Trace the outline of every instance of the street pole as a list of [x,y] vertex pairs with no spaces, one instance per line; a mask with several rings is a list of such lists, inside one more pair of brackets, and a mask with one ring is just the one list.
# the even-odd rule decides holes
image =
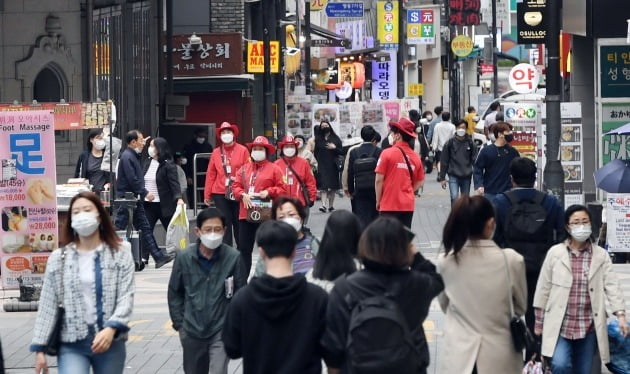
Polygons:
[[546,36],[547,55],[548,61],[546,71],[546,127],[547,136],[546,163],[544,171],[544,180],[543,189],[559,198],[564,206],[564,174],[559,156],[560,156],[561,112],[560,106],[561,100],[562,84],[560,73],[559,39],[560,31],[560,0],[547,0],[547,12],[548,20],[546,26]]
[[397,96],[400,100],[405,97],[405,68],[404,63],[406,55],[405,50],[406,43],[405,38],[405,20],[406,14],[403,15],[403,7],[404,3],[403,0],[398,0],[399,15],[398,24],[398,30],[399,38],[397,56]]
[[270,34],[270,19],[276,17],[272,17],[273,9],[270,9],[275,0],[262,0],[268,4],[263,3],[261,8],[263,20],[263,57],[264,61],[263,82],[263,116],[264,136],[269,137],[273,137],[272,110],[272,85],[270,59],[270,43],[271,39]]
[[[276,97],[277,129],[277,138],[280,139],[284,136],[285,124],[285,65],[286,33],[285,27],[281,25],[281,21],[286,15],[286,0],[275,0],[276,14],[276,37],[279,42],[279,71],[276,75],[275,84]],[[299,16],[296,8],[296,18],[299,18]]]
[[311,27],[310,16],[311,8],[310,1],[305,1],[304,31],[305,36],[304,55],[304,62],[305,66],[304,73],[304,82],[307,96],[311,94],[311,33]]
[[497,0],[492,0],[492,30],[491,28],[492,34],[492,48],[493,74],[493,93],[495,98],[498,97],[498,69],[497,62],[498,64],[497,53],[497,29],[496,24],[497,22],[496,5]]

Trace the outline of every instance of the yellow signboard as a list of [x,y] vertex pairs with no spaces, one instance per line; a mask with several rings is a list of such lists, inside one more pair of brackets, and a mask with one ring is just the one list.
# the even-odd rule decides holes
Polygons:
[[473,48],[473,42],[471,38],[465,35],[457,35],[451,42],[451,48],[454,54],[459,57],[466,57],[472,52]]
[[319,11],[325,9],[326,6],[328,2],[328,0],[310,0],[310,10],[313,11]]
[[381,47],[390,48],[395,48],[395,45],[399,43],[399,29],[398,25],[399,21],[399,9],[397,0],[392,1],[388,0],[387,1],[379,0],[377,6],[377,37],[381,44]]
[[423,96],[424,94],[424,84],[422,83],[412,83],[408,85],[408,96]]
[[[248,41],[247,50],[247,71],[250,73],[264,73],[264,49],[262,41]],[[278,41],[270,41],[270,69],[271,73],[279,73],[279,62],[280,54]]]

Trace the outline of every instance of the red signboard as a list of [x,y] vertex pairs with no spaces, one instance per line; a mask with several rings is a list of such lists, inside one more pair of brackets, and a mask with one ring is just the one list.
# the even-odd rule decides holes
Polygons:
[[450,10],[449,19],[449,25],[466,26],[475,25],[479,25],[480,21],[480,14],[481,0],[448,0]]
[[494,71],[494,66],[491,64],[482,64],[484,63],[480,64],[481,69],[481,73],[483,74],[488,73],[493,73]]
[[[237,75],[243,73],[243,52],[242,47],[243,39],[241,33],[209,33],[195,35],[200,38],[200,42],[191,43],[189,34],[173,36],[172,43],[172,53],[173,61],[172,70],[173,76],[206,76],[229,75]],[[166,58],[166,53],[164,53],[164,58]]]

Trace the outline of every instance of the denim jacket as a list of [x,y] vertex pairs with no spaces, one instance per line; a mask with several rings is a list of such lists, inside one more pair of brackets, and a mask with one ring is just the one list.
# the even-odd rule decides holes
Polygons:
[[[47,266],[40,298],[33,339],[30,350],[34,352],[41,352],[46,350],[46,344],[55,324],[58,304],[62,286],[61,277],[62,251],[66,251],[65,256],[63,278],[63,305],[65,309],[65,313],[62,325],[61,341],[65,343],[75,342],[84,339],[88,336],[88,325],[85,321],[86,309],[81,288],[79,276],[78,254],[75,243],[71,243],[64,248],[55,250],[48,259]],[[124,339],[129,328],[128,323],[132,312],[134,291],[134,264],[131,253],[131,249],[127,243],[122,243],[118,251],[113,251],[104,244],[96,250],[95,263],[101,266],[95,266],[95,287],[94,292],[97,311],[97,324],[94,328],[98,331],[106,327],[111,327],[117,330],[117,336]]]

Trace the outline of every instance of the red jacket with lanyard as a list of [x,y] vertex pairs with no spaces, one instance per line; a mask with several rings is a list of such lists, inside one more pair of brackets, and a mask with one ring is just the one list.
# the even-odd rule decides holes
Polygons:
[[[286,186],[286,191],[288,196],[294,197],[299,199],[306,208],[310,205],[305,200],[301,185],[294,173],[295,172],[306,188],[306,192],[311,203],[315,201],[317,193],[316,181],[309,163],[306,159],[296,156],[292,158],[282,157],[274,162],[279,167],[283,173],[283,181]],[[290,164],[291,168],[287,165]]]
[[240,168],[234,177],[233,192],[236,200],[240,201],[239,216],[240,221],[247,219],[247,210],[242,202],[242,194],[260,193],[265,189],[269,194],[269,198],[273,200],[279,196],[286,193],[286,187],[283,181],[283,174],[280,168],[267,160],[264,161],[247,163]]
[[209,200],[212,194],[217,194],[224,195],[226,191],[227,181],[225,170],[229,173],[229,177],[234,181],[237,171],[246,163],[250,162],[250,153],[246,147],[235,142],[232,147],[227,147],[223,144],[215,149],[211,156],[207,171],[204,190],[204,200]]

